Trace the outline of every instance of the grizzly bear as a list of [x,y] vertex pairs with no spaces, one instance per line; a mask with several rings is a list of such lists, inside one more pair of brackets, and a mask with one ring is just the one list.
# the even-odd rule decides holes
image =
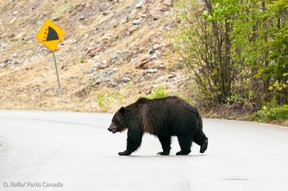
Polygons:
[[143,133],[148,133],[157,136],[162,146],[163,151],[158,153],[161,155],[169,155],[171,147],[171,136],[177,136],[181,150],[175,154],[178,155],[188,155],[191,151],[190,149],[193,141],[200,146],[200,153],[204,153],[208,146],[208,139],[202,129],[202,120],[197,108],[193,106],[179,97],[173,96],[171,97],[161,98],[155,99],[139,98],[136,102],[125,107],[121,107],[113,116],[111,125],[109,126],[108,130],[114,133],[123,131],[128,128],[127,137],[127,147],[125,151],[117,153],[121,156],[129,155],[140,147],[142,140]]

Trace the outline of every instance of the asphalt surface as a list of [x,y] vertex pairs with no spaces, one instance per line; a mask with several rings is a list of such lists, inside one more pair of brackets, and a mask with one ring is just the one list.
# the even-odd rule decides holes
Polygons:
[[200,154],[198,145],[194,144],[190,156],[175,156],[176,152],[180,150],[177,139],[173,139],[171,156],[159,156],[155,154],[162,150],[159,141],[153,136],[145,135],[140,149],[129,157],[119,157],[117,153],[125,150],[126,140],[126,133],[111,134],[107,129],[113,115],[109,114],[55,112],[11,111],[0,110],[0,190],[9,191],[20,190],[28,191],[33,190],[90,191],[143,191],[183,191],[187,190],[196,191],[241,191],[270,191],[274,190],[283,191],[288,189],[288,130],[280,127],[255,123],[212,119],[204,119],[204,131],[209,138],[209,145],[205,154]]

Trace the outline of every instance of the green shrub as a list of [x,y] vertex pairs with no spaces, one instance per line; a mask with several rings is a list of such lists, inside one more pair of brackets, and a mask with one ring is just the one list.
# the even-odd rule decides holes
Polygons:
[[277,120],[277,121],[288,120],[288,105],[282,105],[284,106],[269,108],[265,106],[259,111],[252,116],[252,120],[256,120],[258,121],[265,122]]
[[168,96],[168,93],[167,93],[165,88],[164,87],[160,87],[153,91],[152,92],[150,95],[146,96],[147,98],[151,99],[162,98]]

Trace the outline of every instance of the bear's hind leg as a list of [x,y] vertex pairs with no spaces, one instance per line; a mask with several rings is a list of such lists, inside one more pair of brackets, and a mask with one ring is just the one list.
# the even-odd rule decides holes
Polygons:
[[208,139],[205,134],[204,134],[202,130],[200,131],[196,134],[194,138],[194,142],[200,146],[200,153],[204,153],[207,149],[208,145]]
[[208,140],[207,138],[203,144],[202,144],[200,149],[200,153],[204,153],[207,149],[208,145]]
[[171,137],[169,136],[161,136],[159,135],[157,136],[162,146],[163,151],[156,154],[163,155],[168,155],[170,154],[171,146]]
[[181,150],[182,151],[177,152],[176,155],[188,155],[191,151],[192,140],[190,138],[183,136],[178,136],[178,140]]

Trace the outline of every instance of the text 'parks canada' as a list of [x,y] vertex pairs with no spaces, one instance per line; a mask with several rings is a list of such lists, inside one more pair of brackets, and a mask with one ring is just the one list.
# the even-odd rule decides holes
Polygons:
[[53,187],[57,188],[65,186],[62,184],[64,183],[58,182],[53,183],[49,182],[4,182],[3,185],[4,187],[17,188],[25,188],[23,187],[30,188],[41,188],[39,187],[48,188],[53,188]]

